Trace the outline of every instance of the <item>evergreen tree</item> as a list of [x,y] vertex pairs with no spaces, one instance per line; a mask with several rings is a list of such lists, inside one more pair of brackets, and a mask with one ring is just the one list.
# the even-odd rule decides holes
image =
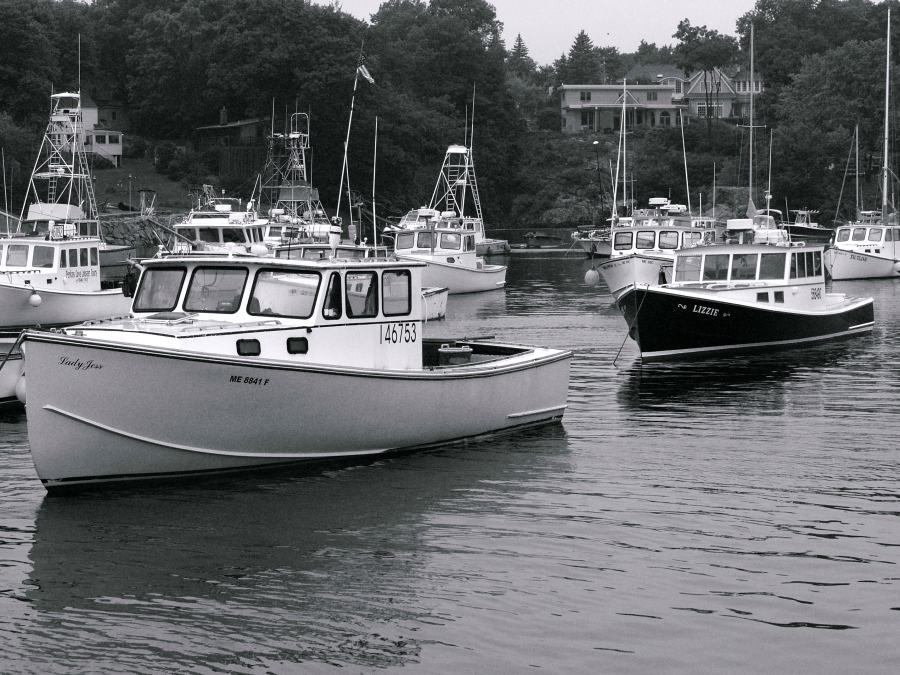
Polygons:
[[602,84],[602,67],[597,51],[587,33],[583,29],[577,36],[567,56],[562,57],[557,66],[560,82],[567,84]]
[[524,79],[534,74],[536,69],[536,64],[529,56],[528,49],[523,40],[520,33],[516,38],[513,48],[509,55],[507,63],[510,71]]

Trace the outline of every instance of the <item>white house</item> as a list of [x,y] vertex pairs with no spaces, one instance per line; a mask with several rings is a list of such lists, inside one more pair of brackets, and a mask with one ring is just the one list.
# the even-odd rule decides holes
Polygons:
[[124,140],[123,132],[110,129],[100,121],[98,106],[86,93],[81,93],[81,107],[84,136],[84,145],[86,152],[102,157],[113,163],[118,168],[121,164]]

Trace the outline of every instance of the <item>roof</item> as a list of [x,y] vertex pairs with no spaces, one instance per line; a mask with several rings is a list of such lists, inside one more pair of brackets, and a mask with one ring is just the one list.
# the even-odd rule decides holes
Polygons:
[[260,117],[258,118],[252,118],[230,122],[223,124],[215,124],[196,127],[196,131],[206,130],[210,130],[228,128],[235,128],[269,122],[269,117]]
[[648,80],[652,82],[658,82],[666,78],[671,78],[686,79],[684,72],[682,69],[670,64],[646,64],[644,65],[638,65],[634,67],[626,73],[625,78],[628,82],[633,82],[639,79]]

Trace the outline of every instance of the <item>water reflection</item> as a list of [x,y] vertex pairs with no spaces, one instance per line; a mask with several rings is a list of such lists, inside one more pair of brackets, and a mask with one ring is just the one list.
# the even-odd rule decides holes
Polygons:
[[436,451],[312,472],[207,480],[198,484],[46,498],[38,511],[30,557],[34,564],[26,596],[38,614],[32,631],[47,662],[89,659],[102,670],[105,641],[117,641],[116,671],[156,672],[200,662],[227,669],[238,661],[250,668],[275,663],[313,662],[374,667],[398,666],[416,660],[421,649],[415,633],[423,622],[437,621],[428,569],[432,546],[425,534],[431,511],[453,509],[460,493],[478,494],[480,485],[509,477],[526,484],[567,453],[567,441],[561,424],[505,437]]

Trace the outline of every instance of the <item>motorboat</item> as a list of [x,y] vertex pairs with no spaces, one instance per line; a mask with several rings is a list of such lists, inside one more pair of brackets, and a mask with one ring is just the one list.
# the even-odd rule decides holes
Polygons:
[[333,458],[370,456],[435,446],[560,421],[566,407],[571,351],[496,343],[486,340],[426,339],[423,334],[423,307],[418,301],[425,264],[411,260],[351,259],[297,260],[236,255],[219,257],[188,255],[146,260],[128,317],[93,321],[55,331],[25,330],[20,339],[27,370],[27,417],[30,449],[38,476],[47,488],[219,472]]
[[716,220],[710,217],[692,217],[684,206],[669,204],[665,198],[650,199],[650,208],[636,210],[625,226],[614,227],[611,231],[610,259],[598,264],[598,270],[614,298],[618,299],[624,290],[636,284],[658,284],[671,280],[671,271],[675,250],[719,241],[724,229]]
[[857,222],[839,227],[835,230],[833,246],[825,253],[825,265],[833,280],[839,280],[875,278],[893,278],[900,277],[900,225],[894,215],[890,213],[886,222],[882,217],[882,211],[862,211]]
[[385,229],[385,234],[390,235],[399,231],[436,227],[457,229],[474,235],[475,251],[478,256],[503,255],[511,251],[507,240],[486,237],[471,148],[463,145],[451,145],[447,149],[438,179],[428,206],[411,210],[394,225]]
[[176,253],[188,253],[192,251],[202,251],[214,253],[226,253],[238,251],[250,252],[260,255],[265,254],[269,248],[265,242],[267,220],[258,214],[253,198],[245,203],[242,199],[216,195],[212,186],[207,184],[194,197],[194,205],[181,221],[173,225],[176,237],[170,251]]
[[793,210],[794,218],[793,220],[784,224],[785,229],[788,231],[791,241],[804,241],[808,243],[830,244],[834,236],[835,232],[832,228],[823,226],[813,220],[818,213],[816,210],[802,209],[803,210]]
[[[507,266],[489,264],[477,255],[474,234],[454,227],[436,225],[428,228],[400,229],[394,233],[394,253],[400,260],[415,260],[428,263],[422,273],[423,285],[431,287],[447,287],[451,295],[502,289],[505,285]],[[439,222],[439,212],[423,207],[417,211],[423,219],[431,218]]]
[[872,331],[874,324],[874,299],[850,297],[842,293],[828,293],[825,287],[822,246],[805,246],[801,243],[757,244],[731,243],[676,250],[673,282],[662,285],[635,285],[620,296],[618,303],[629,327],[629,334],[636,342],[644,361],[705,357],[738,352],[767,351],[849,337]]

